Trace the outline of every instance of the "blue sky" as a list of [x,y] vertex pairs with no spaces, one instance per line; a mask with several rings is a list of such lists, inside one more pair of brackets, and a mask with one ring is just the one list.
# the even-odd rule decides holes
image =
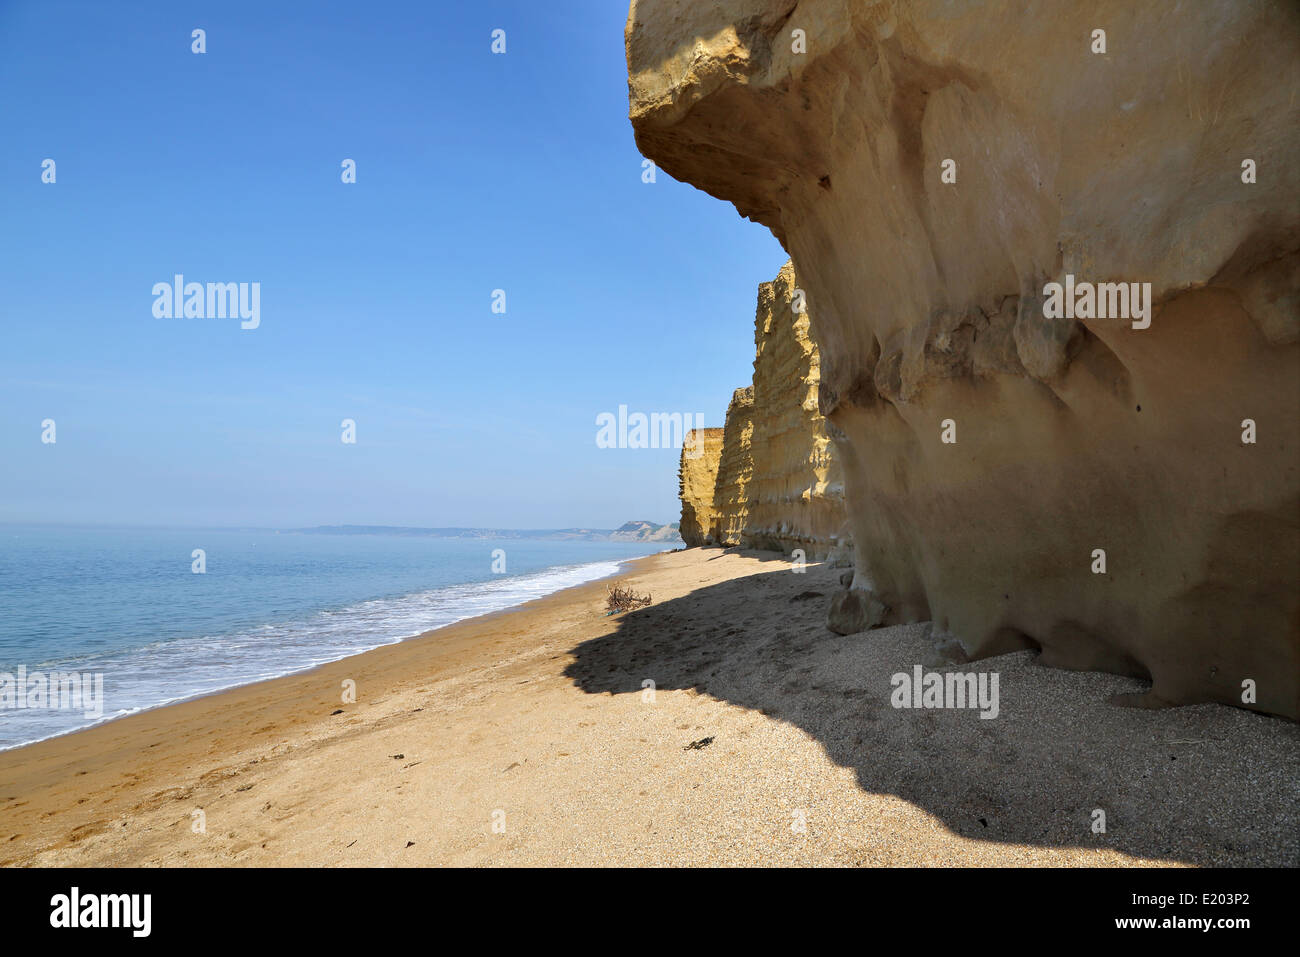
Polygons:
[[[628,118],[622,37],[627,5],[617,2],[514,3],[0,2],[0,521],[289,526],[339,523],[518,527],[615,526],[628,519],[677,520],[676,450],[597,448],[595,416],[618,410],[704,413],[706,425],[720,425],[732,390],[750,382],[756,284],[773,278],[786,256],[766,229],[741,219],[732,207],[663,174],[646,185]],[[261,326],[248,331],[233,319],[154,318],[152,287],[179,272],[192,282],[260,282]],[[342,419],[356,420],[356,444],[340,441]],[[340,182],[342,160],[356,160],[356,184]],[[506,290],[506,314],[491,313],[492,290]],[[506,54],[491,53],[491,32],[506,30]],[[191,53],[193,29],[206,30],[206,54]],[[43,419],[56,421],[56,443],[41,443]],[[41,182],[44,159],[56,160],[56,183]]]

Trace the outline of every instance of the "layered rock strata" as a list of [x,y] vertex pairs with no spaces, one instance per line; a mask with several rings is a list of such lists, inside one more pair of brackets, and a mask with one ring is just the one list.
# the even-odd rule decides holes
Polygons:
[[723,441],[723,428],[709,428],[690,430],[684,441],[679,470],[679,496],[681,503],[680,535],[686,545],[692,547],[715,543],[717,517],[714,496]]
[[787,263],[772,282],[760,284],[755,319],[755,359],[752,385],[736,390],[727,411],[724,430],[705,430],[721,434],[714,487],[708,500],[701,499],[698,476],[708,468],[690,460],[691,445],[684,450],[681,469],[683,528],[707,513],[712,518],[705,534],[682,535],[688,543],[735,545],[788,552],[801,549],[808,560],[837,556],[844,547],[843,487],[824,417],[818,412],[819,356],[810,333],[810,318],[791,263]]

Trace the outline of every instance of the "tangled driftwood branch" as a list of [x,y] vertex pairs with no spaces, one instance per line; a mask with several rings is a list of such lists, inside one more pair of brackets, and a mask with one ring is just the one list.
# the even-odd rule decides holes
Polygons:
[[649,593],[641,597],[618,581],[609,585],[607,599],[607,613],[611,614],[624,612],[649,605],[652,599]]

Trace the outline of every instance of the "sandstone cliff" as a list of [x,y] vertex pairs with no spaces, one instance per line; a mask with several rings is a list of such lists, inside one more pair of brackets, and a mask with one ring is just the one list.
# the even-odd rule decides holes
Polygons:
[[715,538],[716,543],[729,546],[744,544],[744,534],[749,512],[749,485],[754,472],[752,438],[754,427],[754,397],[752,385],[735,390],[726,413],[723,443],[715,492],[715,508],[718,514]]
[[[809,313],[798,292],[793,265],[787,262],[773,282],[760,284],[755,323],[755,359],[752,385],[736,390],[728,408],[724,429],[705,430],[708,453],[693,462],[684,449],[681,470],[683,540],[690,544],[736,545],[789,552],[799,547],[810,560],[839,554],[844,523],[842,480],[830,444],[826,421],[818,410],[819,356],[810,334]],[[713,474],[713,488],[704,486],[709,474]],[[691,538],[684,532],[689,522],[692,527]]]
[[692,547],[715,543],[717,512],[713,501],[723,440],[723,428],[691,429],[684,441],[679,472],[679,495],[682,508],[679,533],[686,545]]
[[801,546],[810,557],[823,557],[837,549],[845,522],[842,476],[819,405],[820,356],[810,330],[810,316],[805,296],[797,285],[793,262],[787,262],[773,282],[760,284],[756,317],[753,392],[752,468],[748,491],[749,509],[742,538],[747,546],[788,551]]
[[[631,116],[640,150],[669,174],[734,203],[740,213],[769,227],[792,255],[813,312],[821,355],[821,410],[835,426],[857,563],[852,589],[836,600],[839,628],[931,618],[976,657],[1039,646],[1044,663],[1151,678],[1150,703],[1216,701],[1300,717],[1300,394],[1300,172],[1295,105],[1300,88],[1300,9],[1289,3],[1099,1],[1045,9],[926,0],[849,3],[845,0],[633,0],[626,31]],[[1081,297],[1063,314],[1052,281],[1072,291],[1075,283],[1138,283],[1153,303],[1145,316],[1110,292],[1111,319]]]

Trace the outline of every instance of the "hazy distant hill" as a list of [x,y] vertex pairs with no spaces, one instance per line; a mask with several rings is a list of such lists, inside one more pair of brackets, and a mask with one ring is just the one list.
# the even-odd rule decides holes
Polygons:
[[681,542],[678,523],[659,525],[646,521],[630,521],[610,533],[609,539],[619,541],[658,542]]
[[481,528],[428,528],[393,526],[343,525],[293,529],[289,532],[303,534],[374,535],[475,539],[526,539],[549,540],[621,541],[681,543],[677,523],[660,525],[646,521],[630,521],[616,529],[569,528],[565,529],[503,529]]

